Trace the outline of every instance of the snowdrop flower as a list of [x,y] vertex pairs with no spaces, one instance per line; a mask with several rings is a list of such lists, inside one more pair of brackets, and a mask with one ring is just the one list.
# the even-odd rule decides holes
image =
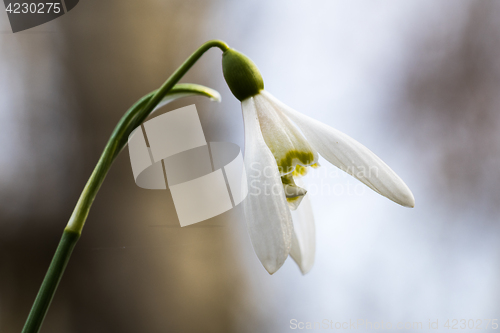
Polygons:
[[367,148],[345,134],[331,127],[294,110],[281,102],[265,90],[262,77],[256,66],[249,58],[233,49],[229,49],[223,53],[223,71],[225,79],[232,93],[241,101],[245,132],[245,151],[244,158],[248,181],[249,195],[243,204],[249,233],[255,251],[260,261],[270,274],[276,272],[290,255],[298,265],[303,274],[307,273],[314,263],[315,249],[314,219],[309,201],[298,177],[305,174],[308,167],[318,167],[318,154],[337,167],[353,176],[376,192],[403,206],[414,207],[414,198],[409,188],[383,161]]

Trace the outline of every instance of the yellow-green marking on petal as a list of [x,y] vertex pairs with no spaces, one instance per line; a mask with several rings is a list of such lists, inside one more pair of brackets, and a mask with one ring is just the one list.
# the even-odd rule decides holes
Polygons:
[[[295,177],[299,177],[304,176],[306,175],[308,171],[308,167],[303,165],[297,164],[294,171],[292,172],[292,176]],[[315,163],[311,165],[308,166],[313,168],[317,168],[320,166],[319,163]]]
[[278,161],[277,162],[279,170],[281,174],[288,174],[295,171],[298,166],[308,166],[314,163],[315,157],[313,153],[311,152],[290,151],[286,153],[285,157]]
[[296,167],[294,171],[292,172],[292,176],[297,177],[306,175],[308,170],[306,169],[308,168],[301,165],[296,165]]

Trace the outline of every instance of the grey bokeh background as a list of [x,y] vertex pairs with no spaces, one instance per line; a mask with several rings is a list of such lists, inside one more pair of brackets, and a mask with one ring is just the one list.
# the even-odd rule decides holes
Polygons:
[[[500,126],[500,3],[494,0],[318,1],[105,1],[85,0],[67,15],[47,24],[21,33],[11,34],[5,11],[0,18],[0,332],[20,331],[68,217],[114,125],[126,109],[141,96],[159,86],[178,65],[205,40],[219,37],[251,57],[263,72],[267,90],[291,106],[356,138],[382,157],[408,183],[416,198],[416,208],[404,209],[362,187],[323,160],[322,167],[307,177],[317,225],[317,257],[314,269],[304,278],[290,259],[274,276],[268,276],[253,253],[240,208],[193,227],[179,229],[169,192],[141,190],[134,185],[127,151],[119,156],[99,194],[41,332],[288,332],[291,319],[310,321],[360,319],[397,322],[439,320],[441,328],[446,319],[482,319],[498,317],[500,307],[499,272]],[[210,85],[222,93],[222,105],[200,98],[187,99],[168,106],[167,110],[193,103],[197,104],[208,141],[231,141],[243,146],[243,128],[239,103],[231,95],[222,78],[219,50],[210,51],[182,81]]]

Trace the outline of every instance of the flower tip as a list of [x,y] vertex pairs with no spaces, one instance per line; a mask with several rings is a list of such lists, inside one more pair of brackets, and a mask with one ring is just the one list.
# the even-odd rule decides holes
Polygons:
[[271,267],[269,267],[265,265],[264,267],[270,276],[271,275],[272,275],[277,272],[279,268]]
[[406,207],[410,208],[414,208],[415,206],[415,200],[412,192],[408,189],[408,198]]
[[311,270],[314,265],[314,258],[311,262],[303,261],[296,261],[297,266],[298,266],[300,271],[303,276],[307,275]]
[[408,190],[408,194],[407,192],[405,196],[400,202],[396,202],[399,204],[405,207],[410,208],[414,208],[415,206],[415,200],[413,195],[411,191]]
[[281,262],[277,260],[267,261],[262,261],[261,259],[261,262],[264,267],[269,274],[269,275],[273,275],[275,273],[283,266],[284,262],[285,261]]

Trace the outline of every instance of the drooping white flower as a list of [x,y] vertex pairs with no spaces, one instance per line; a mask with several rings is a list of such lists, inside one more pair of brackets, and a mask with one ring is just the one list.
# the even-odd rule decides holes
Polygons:
[[317,167],[318,154],[334,165],[353,176],[378,193],[401,205],[408,207],[414,207],[414,198],[406,184],[383,161],[367,148],[345,134],[329,126],[296,111],[281,102],[263,89],[263,81],[257,68],[250,59],[238,52],[231,49],[223,54],[223,65],[224,75],[233,94],[241,101],[245,128],[245,165],[249,182],[249,194],[244,203],[244,208],[248,229],[253,246],[259,259],[268,272],[272,274],[281,267],[289,255],[295,260],[304,275],[310,270],[314,262],[315,249],[314,220],[311,207],[304,189],[296,178],[305,173],[308,166]]

